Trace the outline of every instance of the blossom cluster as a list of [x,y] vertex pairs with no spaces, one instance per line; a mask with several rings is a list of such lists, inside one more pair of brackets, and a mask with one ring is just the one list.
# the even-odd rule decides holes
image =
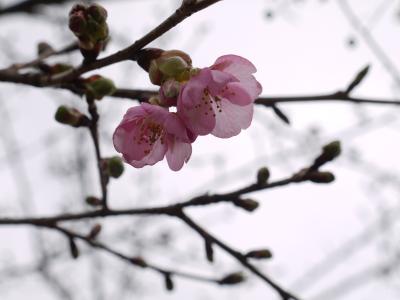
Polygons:
[[203,68],[193,68],[191,58],[185,53],[178,50],[165,51],[159,50],[152,58],[138,62],[148,71],[152,83],[160,86],[158,95],[137,106],[128,109],[121,122],[116,129],[113,138],[115,149],[122,154],[125,161],[134,167],[139,168],[149,165],[153,165],[166,157],[170,170],[179,171],[189,159],[192,152],[192,143],[200,136],[211,134],[220,138],[229,138],[239,134],[241,130],[249,127],[252,121],[254,100],[261,94],[262,88],[260,84],[253,75],[256,71],[255,66],[245,58],[235,55],[227,55],[219,57],[212,66]]

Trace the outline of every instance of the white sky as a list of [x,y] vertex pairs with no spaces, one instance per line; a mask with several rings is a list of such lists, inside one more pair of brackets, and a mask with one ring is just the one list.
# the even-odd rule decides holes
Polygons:
[[[263,271],[304,299],[328,299],[315,296],[358,270],[389,258],[376,239],[350,258],[329,276],[304,289],[294,284],[297,278],[332,251],[357,234],[380,215],[379,207],[397,207],[398,189],[385,184],[381,199],[374,196],[372,175],[378,168],[396,174],[400,171],[398,155],[400,149],[398,111],[395,107],[359,106],[333,103],[280,104],[293,123],[290,127],[283,124],[266,108],[258,106],[253,125],[239,136],[228,140],[205,137],[195,142],[192,160],[178,173],[170,172],[165,162],[142,170],[129,169],[122,180],[111,184],[111,203],[118,207],[126,207],[134,199],[143,198],[143,207],[151,196],[149,191],[139,192],[136,185],[141,177],[153,178],[153,204],[173,203],[204,192],[227,191],[251,183],[259,166],[269,165],[273,180],[286,176],[309,163],[319,151],[319,146],[334,139],[343,140],[344,157],[326,167],[337,175],[337,181],[330,185],[303,184],[252,194],[263,204],[255,213],[250,214],[222,205],[191,210],[190,214],[212,232],[233,246],[244,251],[259,247],[269,247],[275,255],[272,261],[259,264]],[[209,66],[220,55],[232,53],[249,58],[258,68],[256,76],[263,86],[264,95],[293,95],[327,93],[346,87],[358,70],[370,63],[372,68],[367,78],[356,91],[355,95],[390,99],[399,98],[392,78],[343,15],[337,1],[297,1],[225,0],[191,17],[151,46],[178,48],[191,54],[195,66]],[[71,149],[69,144],[75,132],[52,121],[54,111],[60,103],[70,103],[71,94],[59,92],[46,93],[29,88],[2,85],[0,97],[14,117],[14,125],[20,147],[27,148],[49,132],[65,133],[65,141],[55,147],[54,151],[27,155],[23,162],[28,174],[38,215],[56,212],[66,198],[63,185],[46,175],[48,169],[43,165],[47,155],[60,156]],[[111,34],[123,36],[126,46],[172,12],[176,1],[107,1]],[[154,291],[143,299],[277,299],[272,291],[251,274],[248,283],[232,288],[222,288],[176,279],[177,290],[171,294],[165,293],[158,275],[144,275],[145,284]],[[348,1],[362,20],[372,27],[372,34],[396,66],[400,70],[400,20],[394,16],[400,5],[398,1],[354,0]],[[44,28],[45,24],[36,17],[27,27],[24,17],[15,17],[15,22],[9,23],[10,19],[0,20],[0,41],[13,34],[14,52],[24,60],[34,56],[34,43],[49,38],[56,45],[64,44],[71,39],[70,33],[55,37],[54,28]],[[146,75],[133,63],[127,62],[97,72],[113,78],[121,87],[140,88],[150,87]],[[31,260],[25,229],[1,229],[0,234],[0,251],[11,253],[19,262]],[[398,299],[398,288],[390,281],[376,280],[336,299]],[[0,298],[5,300],[24,299],[26,295],[32,295],[32,299],[53,299],[54,295],[41,293],[35,280],[8,285],[22,288],[12,290],[0,285]],[[0,206],[8,207],[18,194],[14,187],[10,169],[0,169]],[[111,111],[108,131],[117,125],[125,109],[132,105],[130,101],[104,100],[101,104],[102,112]],[[176,248],[183,249],[189,245],[201,250],[203,243],[194,233],[183,231]],[[223,262],[215,267],[218,273],[235,270],[232,260],[218,250],[217,259]],[[212,274],[205,261],[181,267],[185,270],[199,268],[199,273]],[[351,165],[349,157],[355,150],[371,167]],[[390,2],[388,9],[377,22],[371,17],[381,4]],[[361,120],[359,115],[365,115],[366,120],[372,119],[372,126],[357,130]],[[265,19],[266,10],[282,9],[271,22]],[[346,40],[354,35],[358,44],[353,50],[346,46]],[[110,141],[103,141],[106,155],[115,154]],[[308,133],[311,128],[318,128],[319,135],[313,136]],[[7,150],[3,144],[0,148],[0,159]],[[89,293],[83,291],[80,299],[89,299]],[[118,48],[112,43],[107,51],[111,53]],[[7,65],[4,55],[0,54],[1,65]],[[156,261],[169,261],[165,258],[149,257]],[[66,274],[73,281],[78,274]],[[174,227],[181,228],[180,224],[172,222]],[[78,100],[73,100],[74,105],[80,105]]]

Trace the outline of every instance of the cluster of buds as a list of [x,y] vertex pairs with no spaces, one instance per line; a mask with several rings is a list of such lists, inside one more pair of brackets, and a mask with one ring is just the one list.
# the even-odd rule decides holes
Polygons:
[[92,60],[96,59],[100,52],[104,47],[108,39],[109,31],[106,21],[107,17],[107,11],[102,6],[95,4],[88,6],[80,4],[76,4],[71,10],[69,14],[69,28],[79,40],[79,47],[83,56],[88,60]]
[[191,76],[197,69],[192,67],[192,61],[189,55],[182,51],[178,50],[170,50],[166,51],[155,48],[148,48],[142,50],[139,55],[138,63],[142,68],[148,72],[150,80],[153,84],[160,86],[160,92],[158,96],[155,96],[149,99],[149,103],[162,106],[168,107],[176,105],[176,99],[180,92],[181,85],[189,80]]

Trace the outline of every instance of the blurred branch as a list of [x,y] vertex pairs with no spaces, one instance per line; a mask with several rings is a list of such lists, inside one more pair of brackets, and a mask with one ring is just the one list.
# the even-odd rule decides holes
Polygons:
[[44,5],[61,4],[72,1],[70,0],[27,0],[2,8],[0,8],[0,15],[10,14],[15,13],[31,13],[29,14],[35,13],[38,9],[39,6]]
[[361,36],[365,42],[372,52],[381,63],[384,67],[391,75],[397,85],[400,85],[400,75],[399,71],[386,53],[383,49],[375,39],[368,28],[364,26],[361,20],[357,16],[352,9],[346,0],[338,0],[339,6],[345,16],[353,28],[358,31]]
[[[400,100],[394,100],[376,99],[365,97],[355,97],[350,95],[358,85],[360,85],[365,78],[367,69],[367,67],[361,70],[350,83],[346,89],[337,91],[332,93],[294,96],[276,96],[260,97],[256,99],[255,104],[262,105],[269,107],[273,107],[277,104],[282,103],[317,102],[329,102],[333,101],[363,104],[392,105],[400,105]],[[0,81],[24,84],[38,87],[42,87],[41,83],[35,80],[38,78],[36,73],[31,73],[19,74],[14,72],[10,72],[9,69],[0,70]],[[123,89],[118,89],[111,97],[129,99],[135,100],[141,102],[145,102],[152,96],[157,94],[157,91],[153,90],[133,89]],[[74,83],[68,83],[56,85],[51,87],[68,90],[78,95],[84,95],[85,91],[79,82],[79,80]]]
[[260,278],[270,286],[275,289],[280,296],[282,300],[299,300],[298,296],[295,296],[281,287],[276,283],[257,269],[256,267],[249,263],[245,255],[235,250],[220,240],[215,237],[205,230],[185,214],[182,212],[178,216],[178,217],[201,236],[208,243],[217,245],[226,252],[228,253],[237,260],[245,267],[254,274]]
[[[87,236],[81,235],[56,225],[44,226],[48,228],[54,229],[62,233],[69,239],[73,241],[76,239],[83,241],[87,244],[94,248],[102,250],[127,262],[138,267],[155,271],[159,273],[164,276],[167,274],[173,275],[193,280],[214,283],[218,283],[219,279],[210,278],[202,276],[195,274],[187,273],[170,269],[165,269],[149,263],[144,260],[140,257],[133,257],[125,255],[120,252],[109,247],[104,244],[97,241]],[[75,257],[79,256],[79,249],[78,253]]]
[[[183,221],[194,230],[204,237],[208,243],[215,243],[232,256],[241,262],[243,266],[275,289],[284,300],[295,299],[299,299],[286,291],[248,262],[246,256],[234,250],[208,233],[188,217],[183,210],[188,207],[203,205],[208,205],[223,202],[228,202],[250,212],[255,210],[258,206],[258,202],[250,199],[242,199],[241,196],[252,192],[295,183],[310,181],[318,183],[328,183],[334,181],[334,176],[329,172],[320,172],[319,168],[337,157],[340,153],[340,144],[337,142],[333,142],[323,147],[321,155],[317,156],[311,165],[302,169],[286,179],[268,183],[269,175],[269,171],[265,168],[260,169],[257,175],[256,182],[245,187],[237,190],[230,193],[199,196],[185,202],[179,203],[173,205],[140,209],[120,210],[103,209],[96,211],[77,214],[67,214],[46,218],[6,218],[0,219],[0,225],[13,225],[22,224],[55,229],[63,233],[69,238],[72,255],[76,258],[80,254],[74,240],[77,239],[83,240],[94,247],[102,249],[123,259],[131,261],[132,259],[125,256],[120,253],[113,250],[102,244],[97,243],[90,238],[70,232],[58,226],[58,222],[77,220],[88,218],[128,215],[166,215],[176,217]],[[168,290],[172,285],[170,276],[175,273],[154,267],[150,268],[164,274],[166,277]],[[216,282],[222,284],[230,284],[239,283],[238,278],[227,277]],[[197,280],[197,276],[184,276]]]

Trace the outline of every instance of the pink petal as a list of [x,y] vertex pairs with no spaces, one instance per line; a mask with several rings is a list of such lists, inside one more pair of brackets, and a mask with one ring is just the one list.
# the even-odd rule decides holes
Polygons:
[[132,121],[137,120],[145,116],[147,114],[141,105],[140,106],[136,106],[129,108],[123,117],[123,118],[119,126],[124,125],[122,124],[128,123]]
[[160,140],[158,140],[151,149],[150,153],[139,160],[133,160],[135,159],[127,160],[128,163],[137,168],[139,168],[143,167],[147,165],[153,165],[163,159],[167,150],[167,146],[164,142],[163,145]]
[[220,138],[229,138],[238,135],[242,129],[247,129],[250,125],[252,120],[253,114],[253,103],[245,106],[240,106],[233,104],[228,100],[223,98],[221,101],[221,112],[217,112],[216,120],[216,124],[212,132],[213,135]]
[[184,122],[187,128],[196,135],[204,135],[208,134],[213,130],[215,123],[214,112],[211,103],[213,100],[212,96],[206,94],[207,85],[212,81],[211,70],[203,69],[198,75],[194,77],[184,86],[178,99],[178,104],[177,108],[178,114]]
[[240,81],[245,78],[257,71],[256,67],[248,60],[240,56],[234,55],[226,55],[219,57],[211,68],[214,70],[218,70],[229,73],[236,77]]
[[185,123],[186,127],[196,135],[206,135],[210,133],[213,129],[215,125],[215,113],[211,104],[209,103],[213,98],[207,96],[207,103],[200,103],[196,108],[186,109],[178,105],[178,113],[182,119]]
[[161,107],[157,105],[153,105],[148,103],[142,103],[141,105],[144,110],[149,118],[153,119],[156,122],[162,125],[169,114],[169,112],[167,108]]
[[183,122],[176,113],[170,113],[167,118],[164,125],[165,128],[168,133],[173,135],[178,139],[184,142],[192,142],[193,140],[189,137],[187,128],[186,127]]
[[257,81],[253,75],[248,76],[250,77],[244,78],[239,82],[242,84],[242,85],[247,91],[253,99],[253,102],[262,92],[262,88],[261,84]]
[[192,152],[192,148],[190,143],[186,143],[180,142],[173,138],[169,138],[171,139],[168,139],[168,149],[166,153],[166,156],[168,164],[171,170],[176,171],[178,171],[183,167],[184,163],[188,161],[190,157]]
[[206,68],[201,70],[199,74],[191,78],[187,83],[182,89],[178,99],[178,106],[186,108],[192,108],[201,102],[205,90],[212,80],[211,73],[209,69]]
[[211,72],[211,76],[210,80],[207,85],[208,90],[209,90],[211,95],[217,95],[221,93],[221,92],[225,87],[225,86],[231,82],[238,81],[234,76],[228,73],[217,70],[212,70]]
[[243,86],[241,83],[237,82],[230,82],[226,87],[220,95],[222,97],[229,100],[232,103],[237,105],[244,106],[249,104],[253,102],[254,100],[248,92]]

